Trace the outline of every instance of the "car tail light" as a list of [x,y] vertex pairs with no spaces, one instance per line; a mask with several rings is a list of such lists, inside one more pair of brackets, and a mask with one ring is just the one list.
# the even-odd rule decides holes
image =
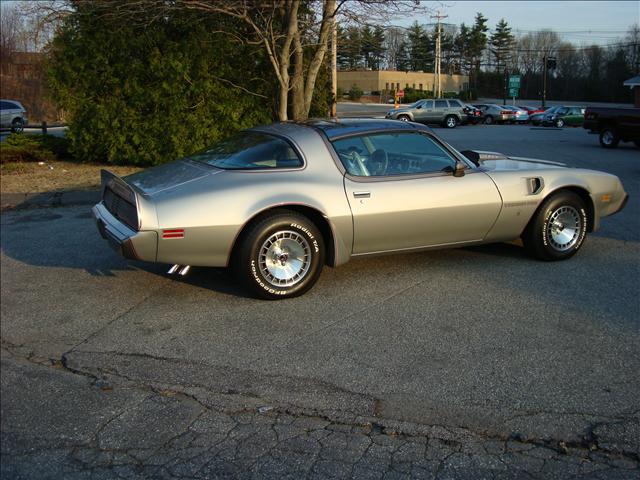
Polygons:
[[514,112],[506,111],[501,111],[502,116],[503,115],[507,115],[512,113]]

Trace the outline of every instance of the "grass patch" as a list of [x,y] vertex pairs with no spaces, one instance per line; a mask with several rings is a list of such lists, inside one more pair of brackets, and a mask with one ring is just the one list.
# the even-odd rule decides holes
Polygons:
[[74,162],[53,160],[40,164],[36,162],[18,162],[4,163],[0,165],[1,193],[27,193],[97,189],[100,185],[100,169],[107,169],[120,176],[124,176],[142,170],[141,168],[120,166],[92,164],[83,164]]

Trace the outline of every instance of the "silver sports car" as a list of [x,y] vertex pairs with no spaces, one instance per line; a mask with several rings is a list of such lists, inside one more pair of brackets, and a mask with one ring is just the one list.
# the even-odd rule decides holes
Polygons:
[[337,121],[310,121],[306,123],[281,123],[247,130],[189,157],[122,178],[102,171],[102,201],[93,208],[99,231],[125,258],[174,264],[170,271],[184,274],[192,266],[229,266],[241,282],[256,295],[269,299],[286,298],[302,294],[314,285],[324,265],[339,266],[353,257],[510,241],[521,237],[526,250],[541,260],[567,260],[579,250],[587,233],[597,229],[601,218],[622,210],[628,197],[618,177],[593,170],[566,168],[559,163],[474,151],[458,152],[440,139],[427,127],[416,123],[391,120],[352,119]]

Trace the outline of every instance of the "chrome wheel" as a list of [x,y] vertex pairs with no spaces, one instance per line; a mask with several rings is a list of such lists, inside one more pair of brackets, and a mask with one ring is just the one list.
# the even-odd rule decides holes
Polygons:
[[453,128],[455,127],[457,123],[455,118],[453,117],[448,117],[446,121],[446,126],[449,128]]
[[608,130],[605,130],[602,134],[602,142],[606,145],[612,145],[614,140],[614,136],[612,131]]
[[398,120],[407,122],[409,121],[409,117],[405,115],[402,115],[398,117]]
[[550,245],[557,251],[563,252],[568,250],[575,246],[579,240],[583,226],[579,212],[573,206],[562,206],[551,213],[547,226],[547,232]]
[[261,272],[270,284],[280,287],[288,287],[294,285],[302,280],[308,272],[311,264],[311,248],[306,238],[294,231],[287,230],[276,232],[267,239],[260,248],[258,261]]

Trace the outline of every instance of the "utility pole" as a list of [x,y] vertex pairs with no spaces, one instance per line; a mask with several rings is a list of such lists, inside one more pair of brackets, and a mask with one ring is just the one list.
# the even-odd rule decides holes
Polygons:
[[330,118],[337,118],[337,20],[336,16],[337,12],[337,3],[333,13],[332,27],[331,46],[331,81],[332,101],[330,111]]
[[434,98],[440,98],[442,94],[441,81],[441,19],[448,18],[448,15],[442,15],[438,9],[437,14],[431,16],[432,20],[433,18],[437,19],[436,47],[435,48],[435,64],[434,69],[435,79]]
[[509,80],[508,75],[508,70],[506,66],[505,66],[504,70],[503,81],[503,105],[506,105],[507,93],[507,87]]
[[547,80],[548,64],[547,66],[548,58],[547,53],[544,53],[543,60],[543,80],[542,101],[542,107],[544,108],[546,103],[547,85]]

